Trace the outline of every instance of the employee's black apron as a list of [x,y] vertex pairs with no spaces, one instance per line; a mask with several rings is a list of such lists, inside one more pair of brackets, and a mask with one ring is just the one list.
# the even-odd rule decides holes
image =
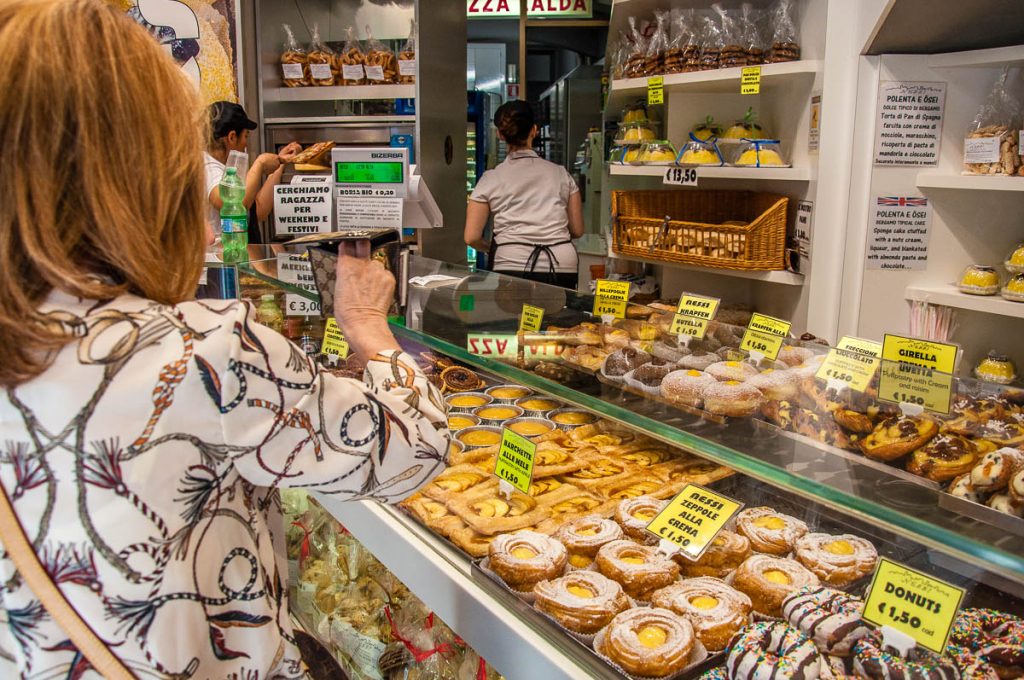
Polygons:
[[572,244],[572,240],[568,239],[551,244],[539,245],[532,243],[511,241],[498,243],[496,237],[491,239],[491,244],[488,256],[491,269],[495,269],[497,249],[504,246],[524,246],[533,248],[523,269],[525,274],[535,274],[537,265],[542,254],[547,258],[549,282],[553,285],[557,285],[557,267],[559,263],[551,248],[567,244]]

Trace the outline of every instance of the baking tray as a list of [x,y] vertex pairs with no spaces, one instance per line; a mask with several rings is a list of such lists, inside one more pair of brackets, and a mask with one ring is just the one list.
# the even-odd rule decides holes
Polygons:
[[718,425],[725,425],[738,420],[715,414],[696,408],[674,403],[659,396],[638,389],[624,383],[612,381],[599,372],[595,374],[597,379],[601,384],[670,408]]
[[939,507],[990,525],[1017,536],[1024,536],[1024,519],[995,510],[985,505],[955,496],[943,491],[939,497]]

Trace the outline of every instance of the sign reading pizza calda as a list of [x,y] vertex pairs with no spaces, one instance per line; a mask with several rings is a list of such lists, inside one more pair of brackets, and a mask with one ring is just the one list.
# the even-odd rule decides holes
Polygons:
[[589,18],[593,15],[593,0],[467,0],[467,18],[503,18],[518,17],[521,13],[520,2],[527,3],[527,15],[532,18],[543,17],[560,17]]

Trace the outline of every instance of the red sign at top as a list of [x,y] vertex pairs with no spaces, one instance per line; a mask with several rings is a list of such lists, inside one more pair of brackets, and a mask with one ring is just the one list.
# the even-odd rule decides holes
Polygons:
[[[527,8],[527,15],[532,18],[542,17],[577,18],[591,18],[593,13],[592,0],[521,0],[528,3]],[[520,0],[467,0],[467,18],[514,18],[520,15]]]

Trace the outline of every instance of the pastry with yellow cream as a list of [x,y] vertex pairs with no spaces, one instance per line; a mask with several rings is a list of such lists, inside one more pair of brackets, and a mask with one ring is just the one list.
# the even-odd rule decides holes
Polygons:
[[549,420],[538,418],[518,418],[507,423],[506,427],[517,434],[527,437],[536,437],[547,433],[554,429],[554,425]]
[[560,410],[550,413],[549,418],[555,423],[560,426],[567,427],[576,427],[593,423],[598,417],[585,411],[565,409],[566,410]]
[[734,574],[732,587],[750,596],[754,611],[762,615],[776,618],[780,617],[783,601],[791,594],[802,588],[819,585],[818,577],[796,561],[764,554],[754,554],[740,565]]
[[514,533],[500,535],[490,543],[488,554],[489,560],[489,568],[511,588],[518,591],[531,591],[536,584],[542,581],[554,579],[563,574],[567,561],[567,550],[558,540],[533,531],[524,530]]
[[638,599],[645,600],[655,591],[674,582],[679,577],[679,567],[674,561],[658,552],[655,548],[638,544],[627,540],[611,541],[600,548],[595,559],[595,564],[599,572],[621,584],[628,595]]
[[797,561],[814,573],[821,581],[833,587],[842,588],[872,573],[878,560],[878,554],[873,544],[862,538],[852,535],[831,535],[823,533],[809,533],[800,538],[796,543],[794,554]]
[[603,518],[597,515],[587,515],[563,525],[557,533],[557,537],[566,547],[569,553],[569,563],[576,568],[585,568],[591,564],[599,549],[609,542],[623,539],[622,529],[617,523],[610,519]]
[[502,385],[489,388],[484,392],[494,399],[506,403],[512,403],[531,394],[531,390],[525,387],[517,385]]
[[998,352],[994,351],[990,351],[986,358],[983,359],[974,370],[975,375],[978,379],[999,384],[1009,384],[1017,378],[1014,364],[1009,357]]
[[553,580],[540,582],[534,587],[535,607],[552,618],[567,630],[584,635],[593,634],[604,628],[616,615],[630,608],[629,600],[619,584],[596,572],[590,571],[577,571]]
[[1007,258],[1004,264],[1005,267],[1010,273],[1015,274],[1024,273],[1024,243],[1020,243]]
[[456,439],[462,443],[468,448],[477,448],[498,445],[501,441],[502,435],[500,429],[492,427],[471,427],[459,431],[455,434]]
[[445,501],[450,498],[456,496],[477,485],[491,478],[490,473],[468,464],[450,467],[439,475],[423,488],[423,493],[430,498],[441,501]]
[[448,425],[450,430],[454,432],[479,425],[480,420],[476,416],[460,413],[454,413],[448,417]]
[[530,396],[516,401],[515,405],[523,409],[526,415],[531,416],[536,416],[545,414],[546,412],[561,408],[563,404],[552,399],[535,396]]
[[506,421],[522,417],[524,412],[520,407],[508,404],[491,404],[473,410],[473,414],[480,418],[485,424],[492,425],[501,425]]
[[653,535],[646,531],[646,527],[665,507],[667,501],[657,499],[651,496],[641,496],[623,499],[617,504],[614,514],[615,520],[622,528],[627,537],[649,544],[657,543],[657,539]]
[[688,620],[693,627],[697,637],[710,652],[717,652],[725,649],[733,635],[749,622],[752,605],[750,598],[718,579],[710,577],[701,577],[684,580],[661,589],[651,595],[651,606],[667,609]]
[[757,149],[751,148],[742,152],[734,164],[740,166],[756,166],[760,167],[773,166],[784,166],[786,165],[779,153],[772,149]]
[[483,393],[468,392],[449,395],[446,399],[447,403],[451,411],[470,412],[477,408],[487,405],[493,401],[492,397]]
[[681,568],[681,572],[684,577],[695,577],[708,576],[720,578],[724,578],[732,572],[752,554],[750,541],[745,536],[726,530],[721,530],[698,560],[689,560],[679,552],[674,557]]
[[967,267],[961,275],[958,285],[960,291],[967,294],[987,296],[994,295],[998,292],[1000,280],[997,272],[994,267],[974,264]]
[[656,608],[636,608],[621,613],[615,617],[595,640],[594,647],[597,652],[631,675],[643,677],[668,677],[676,674],[688,666],[695,642],[695,635],[691,624],[668,610]]
[[1002,297],[1009,300],[1017,302],[1024,302],[1024,274],[1017,274],[1008,280],[1002,290]]
[[807,524],[794,517],[776,511],[771,508],[762,506],[744,509],[736,517],[736,531],[749,540],[754,551],[782,556],[787,555],[792,551],[797,540],[808,532]]

